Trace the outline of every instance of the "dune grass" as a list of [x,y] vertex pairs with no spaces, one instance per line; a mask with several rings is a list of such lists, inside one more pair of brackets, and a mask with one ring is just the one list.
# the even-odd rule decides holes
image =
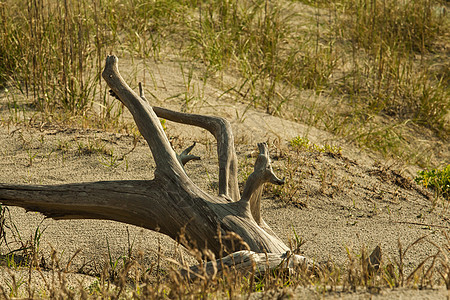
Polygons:
[[[440,51],[440,44],[444,39],[449,25],[444,12],[445,8],[431,1],[415,0],[417,1],[344,1],[342,10],[352,16],[352,18],[343,18],[340,25],[344,30],[342,36],[350,40],[352,44],[352,61],[353,67],[342,86],[347,98],[357,98],[358,102],[366,103],[370,111],[396,117],[402,120],[410,120],[417,124],[426,126],[444,134],[445,118],[449,108],[448,62],[438,60],[445,59],[446,53]],[[361,61],[359,53],[362,49],[366,53],[368,61]]]
[[[111,52],[140,59],[164,60],[167,54],[174,53],[203,63],[205,81],[213,75],[234,74],[237,81],[218,83],[237,100],[244,101],[255,107],[325,129],[382,153],[426,166],[428,162],[408,144],[409,131],[427,127],[439,138],[447,140],[449,132],[448,118],[450,97],[448,54],[444,49],[449,40],[449,21],[445,16],[446,4],[438,1],[415,0],[411,1],[317,1],[285,2],[221,0],[209,2],[181,0],[112,0],[56,1],[52,0],[14,1],[1,1],[0,85],[4,88],[16,88],[27,100],[28,104],[48,118],[70,120],[77,116],[95,120],[91,125],[113,122],[112,128],[117,125],[122,112],[117,102],[107,97],[106,85],[99,79],[104,57]],[[339,103],[332,106],[311,104],[302,100],[305,90]]]

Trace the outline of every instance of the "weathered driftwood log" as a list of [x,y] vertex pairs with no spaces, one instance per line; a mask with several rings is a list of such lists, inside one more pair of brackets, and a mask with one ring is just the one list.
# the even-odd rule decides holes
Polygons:
[[[217,257],[241,250],[250,250],[257,253],[267,253],[278,254],[281,263],[288,248],[274,233],[260,216],[260,205],[263,183],[284,184],[274,173],[271,166],[267,145],[263,143],[259,144],[259,155],[256,161],[254,171],[249,177],[245,185],[242,198],[239,191],[237,176],[237,159],[234,147],[233,136],[229,122],[223,118],[183,113],[150,106],[142,92],[138,95],[125,83],[118,71],[118,59],[114,56],[109,56],[106,60],[105,68],[102,75],[114,94],[131,112],[140,132],[148,143],[156,163],[156,168],[153,181],[113,181],[56,185],[49,186],[0,184],[0,202],[7,205],[19,206],[28,210],[41,212],[48,217],[59,219],[91,218],[113,220],[135,225],[160,232],[169,236],[187,246],[210,250]],[[213,134],[217,141],[219,164],[219,196],[211,196],[196,186],[186,174],[183,165],[190,160],[199,158],[189,155],[192,146],[179,155],[173,150],[159,121],[158,117],[207,129]],[[219,238],[232,232],[241,238],[241,242]],[[305,261],[304,257],[295,257],[296,261]]]

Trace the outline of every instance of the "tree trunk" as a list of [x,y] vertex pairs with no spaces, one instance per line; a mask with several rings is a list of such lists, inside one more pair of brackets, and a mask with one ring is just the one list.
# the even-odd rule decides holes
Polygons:
[[[38,211],[51,218],[60,219],[92,218],[113,220],[135,225],[166,234],[186,246],[210,250],[216,257],[242,250],[250,250],[257,253],[269,253],[278,254],[280,261],[285,259],[282,253],[287,253],[288,247],[277,237],[260,216],[260,205],[263,183],[283,184],[285,182],[274,175],[271,165],[267,145],[263,143],[258,145],[260,153],[256,161],[254,171],[249,177],[245,185],[242,198],[239,193],[237,177],[237,160],[231,127],[228,121],[223,118],[208,116],[182,113],[150,106],[140,88],[140,96],[132,91],[122,78],[118,70],[118,59],[114,56],[109,56],[106,60],[105,68],[102,75],[114,94],[131,112],[140,132],[148,143],[156,163],[155,179],[148,181],[113,181],[45,186],[35,186],[0,184],[0,200],[3,204],[19,206],[31,211]],[[193,145],[178,156],[172,148],[162,127],[158,117],[177,122],[205,128],[213,134],[217,141],[219,164],[219,196],[210,195],[198,188],[187,175],[183,165],[190,160],[199,158],[188,154]],[[306,261],[303,257],[296,256],[297,260]]]

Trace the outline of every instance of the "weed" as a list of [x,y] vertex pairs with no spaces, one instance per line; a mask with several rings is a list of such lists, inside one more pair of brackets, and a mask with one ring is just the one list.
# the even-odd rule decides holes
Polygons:
[[[104,53],[110,44],[113,48],[123,41],[133,53],[147,57],[152,53],[157,57],[162,39],[160,37],[177,19],[178,6],[175,2],[159,1],[154,6],[145,1],[122,1],[123,9],[117,10],[115,1],[78,1],[68,0],[62,1],[42,0],[24,1],[3,1],[0,6],[1,27],[0,32],[1,39],[0,50],[0,86],[11,85],[32,101],[34,107],[41,111],[46,118],[60,118],[66,121],[73,116],[85,116],[91,111],[95,98],[106,99],[99,75],[101,71]],[[109,115],[113,106],[103,100],[102,107],[104,118]],[[124,13],[130,10],[133,14]],[[125,41],[120,40],[125,36]],[[117,113],[121,114],[120,108]]]
[[88,38],[87,19],[82,18],[83,10],[81,4],[75,5],[67,1],[53,5],[42,0],[29,1],[20,1],[15,3],[14,10],[19,13],[14,16],[7,12],[13,7],[7,9],[5,4],[1,6],[4,26],[1,33],[3,41],[2,50],[9,54],[4,63],[6,72],[10,68],[15,72],[10,79],[24,91],[27,96],[31,94],[34,104],[39,108],[50,112],[59,106],[73,113],[81,113],[86,110],[91,98],[96,92],[96,80],[89,74],[89,70],[93,66],[86,61],[92,54],[87,46]]
[[116,155],[114,155],[114,150],[112,149],[107,153],[102,155],[99,161],[100,161],[101,164],[109,168],[114,169],[121,165],[123,161],[123,156],[122,158]]
[[204,88],[206,84],[206,79],[202,81],[202,86],[197,85],[193,82],[194,78],[194,72],[193,68],[189,68],[186,73],[182,64],[180,64],[181,71],[183,79],[184,85],[184,91],[182,94],[183,99],[183,103],[182,110],[185,111],[190,111],[197,101],[201,101],[204,96]]
[[110,240],[106,239],[107,244],[108,260],[109,279],[114,281],[114,280],[118,279],[121,272],[123,268],[128,268],[128,267],[134,259],[133,253],[133,249],[135,240],[135,236],[131,242],[130,237],[130,233],[128,227],[126,228],[128,240],[128,246],[124,254],[116,258],[113,257],[111,251],[109,241]]
[[442,196],[448,200],[450,199],[450,165],[448,165],[442,169],[436,169],[419,171],[417,177],[414,179],[417,183],[434,189],[438,197],[442,195]]
[[102,154],[108,154],[108,152],[106,149],[106,144],[99,139],[93,138],[95,139],[88,138],[86,143],[81,142],[83,141],[77,141],[78,149],[78,153],[81,155]]
[[8,207],[1,204],[0,205],[0,245],[4,243],[7,243],[6,236],[6,213],[8,209]]
[[269,113],[279,112],[287,97],[280,92],[285,81],[295,85],[294,79],[303,78],[297,73],[285,71],[289,68],[300,72],[306,64],[298,64],[295,53],[300,53],[298,49],[292,49],[286,50],[283,46],[289,43],[292,30],[290,26],[292,15],[282,13],[282,7],[278,4],[262,0],[254,2],[226,1],[219,1],[206,6],[199,6],[198,22],[191,27],[191,43],[190,50],[193,55],[201,57],[209,69],[220,71],[229,65],[228,69],[235,70],[240,73],[242,78],[232,90],[240,96],[255,106],[262,106]]
[[433,43],[438,37],[445,17],[443,13],[435,9],[432,2],[423,0],[417,0],[409,2],[387,1],[374,0],[376,1],[342,1],[343,9],[347,12],[349,16],[354,16],[354,18],[347,19],[344,25],[348,27],[348,34],[360,45],[377,53],[382,46],[385,49],[398,49],[407,52],[419,52],[424,53],[432,49]]
[[310,142],[308,138],[305,138],[298,136],[290,140],[290,145],[294,148],[300,150],[304,149],[306,150],[309,148],[310,144]]
[[303,238],[299,237],[293,226],[292,227],[293,232],[294,236],[294,239],[292,239],[291,246],[291,251],[295,254],[300,254],[300,249],[306,242]]
[[39,151],[37,151],[33,153],[31,149],[27,149],[26,151],[29,159],[27,167],[31,167],[33,165],[33,161],[36,156],[38,155]]
[[[386,154],[400,154],[406,144],[402,129],[412,123],[430,128],[441,137],[446,138],[448,126],[444,118],[448,113],[448,72],[444,66],[439,72],[435,70],[434,53],[446,55],[436,45],[448,30],[448,23],[435,1],[383,1],[379,0],[347,1],[301,1],[308,4],[319,4],[311,26],[281,4],[265,0],[249,1],[192,1],[188,0],[80,1],[21,0],[0,2],[0,86],[18,90],[27,97],[27,105],[20,104],[12,93],[6,93],[12,99],[7,106],[13,122],[25,123],[28,109],[38,109],[49,122],[57,118],[69,120],[77,114],[86,124],[107,128],[133,130],[119,124],[124,109],[118,101],[108,99],[99,77],[104,54],[114,49],[142,58],[163,59],[165,45],[177,45],[174,49],[201,59],[209,72],[230,72],[239,76],[230,91],[253,107],[261,107],[270,113],[289,115],[284,108],[293,107],[292,115],[299,116],[299,120],[345,136],[365,146]],[[318,290],[336,289],[339,285],[353,289],[363,286],[412,286],[419,281],[424,286],[429,284],[433,268],[437,270],[449,289],[450,283],[448,245],[441,250],[442,256],[434,255],[407,277],[404,258],[407,253],[399,242],[399,259],[394,263],[383,266],[382,281],[370,276],[364,263],[368,253],[353,254],[349,251],[349,265],[345,268],[331,264],[315,273],[297,272],[297,277],[274,273],[260,279],[254,274],[245,279],[232,269],[217,278],[205,278],[193,283],[186,281],[175,268],[162,276],[158,266],[158,280],[153,282],[147,273],[130,278],[132,257],[129,253],[118,258],[111,257],[108,241],[109,269],[121,283],[116,291],[111,285],[111,274],[100,274],[88,291],[95,297],[118,298],[124,286],[137,298],[198,297],[232,298],[244,291],[248,293],[278,291],[289,285],[314,283]],[[12,223],[10,229],[18,245],[7,258],[12,269],[20,267],[17,258],[20,253],[38,252],[43,231],[38,227],[29,242],[23,239]],[[436,169],[418,174],[418,182],[434,188],[448,197],[448,167],[441,171]],[[102,165],[116,169],[127,158],[106,150],[103,145],[89,142],[77,144],[79,153],[103,152]],[[297,108],[291,102],[301,102],[304,89],[341,99],[345,109],[333,111],[334,105],[303,104]],[[333,145],[319,146],[304,138],[297,137],[290,141],[291,147],[297,151],[340,155],[341,149]],[[203,96],[203,87],[195,88],[193,68],[183,72],[185,90],[183,97],[186,108]],[[296,199],[299,185],[292,179],[285,185],[272,191],[284,199]],[[286,162],[285,169],[290,179],[299,178],[299,161]],[[1,206],[0,223],[0,238],[5,237],[5,208]],[[10,296],[19,297],[18,292],[23,283],[21,279],[10,286]],[[55,149],[65,154],[72,145],[61,140]],[[31,166],[37,154],[24,142]],[[322,191],[330,178],[330,174],[322,172]],[[97,116],[91,109],[95,100],[102,111]],[[244,179],[251,171],[251,165],[244,161]],[[303,243],[294,231],[296,246]],[[323,11],[328,13],[329,23],[324,22]],[[246,113],[236,113],[242,122]],[[54,295],[64,294],[60,288]],[[382,118],[381,126],[376,117]]]
[[[399,286],[425,288],[441,283],[432,274],[437,273],[448,286],[448,249],[446,245],[439,246],[423,237],[404,248],[399,241],[398,248],[399,257],[394,264],[382,260],[381,248],[377,246],[370,256],[364,247],[356,254],[347,247],[348,261],[346,265],[339,266],[330,261],[323,263],[315,263],[308,268],[300,267],[289,272],[276,268],[269,272],[259,273],[255,268],[243,273],[236,270],[231,266],[224,268],[223,272],[212,275],[200,274],[196,280],[189,280],[180,269],[190,268],[183,260],[179,263],[162,255],[159,248],[157,252],[159,265],[163,259],[173,263],[175,267],[159,270],[160,266],[154,269],[154,264],[149,267],[142,264],[134,254],[134,242],[128,231],[128,247],[123,255],[114,258],[107,239],[108,260],[104,268],[86,285],[70,286],[66,278],[71,259],[65,267],[61,268],[57,253],[53,251],[51,255],[52,262],[47,267],[54,277],[50,282],[41,274],[46,285],[41,295],[65,295],[72,298],[82,294],[84,298],[96,298],[100,297],[117,298],[121,297],[143,299],[163,297],[176,298],[194,297],[199,298],[214,298],[250,296],[255,292],[265,296],[293,295],[297,287],[313,285],[317,293],[323,296],[327,291],[337,292],[356,291],[364,287],[369,293],[376,293],[386,287],[391,288]],[[427,242],[436,247],[437,253],[423,260],[413,271],[405,271],[405,257],[416,245]],[[31,277],[17,276],[11,272],[11,279],[2,291],[13,298],[23,296],[25,286],[30,298],[36,291],[30,288]],[[293,238],[291,244],[293,253],[298,253],[305,242],[293,228]],[[199,258],[200,264],[207,263],[202,258],[216,260],[212,255],[194,248],[188,251]],[[36,263],[36,270],[29,269],[30,272],[42,272]],[[157,277],[149,276],[153,273]],[[11,264],[13,269],[18,268]],[[197,270],[203,270],[201,266]],[[39,238],[39,234],[34,235]]]
[[8,287],[10,290],[9,297],[14,298],[19,296],[19,291],[20,287],[26,283],[26,280],[22,277],[21,276],[18,280],[14,274],[12,274],[11,277],[11,282],[8,282],[6,283]]
[[58,139],[58,141],[55,150],[60,151],[64,153],[67,153],[70,149],[70,145],[69,141],[65,140]]
[[342,150],[340,146],[333,145],[327,144],[320,146],[316,144],[310,142],[308,138],[305,137],[305,138],[297,136],[298,137],[295,137],[289,141],[291,147],[295,149],[297,151],[305,151],[324,153],[331,155],[341,156],[342,154]]
[[[0,231],[1,235],[1,243],[4,243],[8,250],[7,253],[0,256],[2,261],[6,262],[6,266],[11,269],[16,270],[25,266],[37,266],[40,264],[36,259],[36,258],[40,252],[40,247],[41,239],[47,227],[42,228],[43,219],[36,227],[34,232],[29,239],[24,239],[21,234],[16,225],[13,221],[7,207],[1,206],[1,214],[0,223],[1,227]],[[6,213],[9,213],[9,218],[8,223],[6,223]],[[17,287],[16,283],[13,282],[12,288]],[[7,240],[7,234],[11,235]]]

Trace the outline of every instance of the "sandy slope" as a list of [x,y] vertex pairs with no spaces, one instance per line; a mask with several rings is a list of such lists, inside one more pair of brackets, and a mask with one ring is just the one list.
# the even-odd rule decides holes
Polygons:
[[[383,160],[354,147],[325,132],[259,112],[224,97],[219,98],[221,90],[195,79],[193,85],[202,89],[202,95],[188,105],[189,111],[223,116],[232,121],[241,168],[249,168],[254,160],[252,156],[257,142],[267,141],[274,157],[274,166],[281,177],[288,176],[288,157],[295,157],[298,186],[294,201],[296,205],[286,205],[270,193],[264,200],[262,215],[277,234],[287,242],[293,235],[293,228],[307,242],[302,248],[305,255],[320,261],[329,259],[341,265],[347,261],[346,246],[357,252],[363,247],[371,249],[378,245],[382,248],[385,261],[397,259],[398,239],[405,246],[426,234],[428,239],[440,246],[446,242],[441,231],[450,232],[450,208],[441,206],[445,203],[440,201],[433,208],[431,194],[418,186],[410,179],[415,168],[407,168],[397,163]],[[11,183],[44,184],[126,179],[151,179],[154,163],[147,145],[141,139],[136,148],[114,167],[108,166],[111,162],[101,149],[112,150],[116,158],[132,149],[133,137],[125,134],[106,133],[95,130],[66,128],[49,125],[38,128],[30,128],[19,124],[7,126],[5,121],[0,128],[0,182]],[[10,208],[11,218],[24,240],[33,235],[38,225],[45,230],[40,241],[41,251],[48,260],[51,248],[59,251],[62,261],[66,261],[79,249],[83,250],[74,259],[72,269],[90,273],[101,269],[108,256],[108,248],[114,258],[127,252],[129,236],[135,250],[144,252],[148,263],[155,259],[154,251],[160,246],[164,255],[173,256],[175,245],[170,239],[159,234],[116,222],[92,220],[75,220],[63,221],[43,220],[42,216],[34,212],[25,213],[21,208]],[[214,193],[217,182],[217,168],[213,138],[203,130],[167,123],[167,133],[177,151],[194,141],[198,143],[193,152],[203,160],[188,164],[188,172],[198,185]],[[147,70],[147,82],[152,69],[154,80],[145,86],[154,96],[149,98],[158,104],[177,109],[187,109],[181,95],[165,102],[162,100],[181,93],[185,88],[178,62],[169,62]],[[332,144],[342,146],[342,156],[313,151],[294,151],[287,142],[296,136],[308,137],[316,145]],[[409,271],[438,250],[427,241],[413,247],[404,260]],[[421,295],[425,298],[445,296],[446,290],[435,291],[384,291],[376,297],[404,299]],[[368,294],[355,293],[350,295],[328,295],[332,298],[367,298]],[[11,278],[3,272],[0,280],[7,281]],[[7,119],[8,112],[4,105],[1,114]],[[135,79],[145,82],[141,71]],[[309,292],[299,291],[297,295],[309,296]],[[89,153],[89,145],[100,151]],[[13,238],[10,233],[6,238],[11,242]],[[3,242],[1,252],[7,251]],[[135,74],[131,69],[123,73]]]

